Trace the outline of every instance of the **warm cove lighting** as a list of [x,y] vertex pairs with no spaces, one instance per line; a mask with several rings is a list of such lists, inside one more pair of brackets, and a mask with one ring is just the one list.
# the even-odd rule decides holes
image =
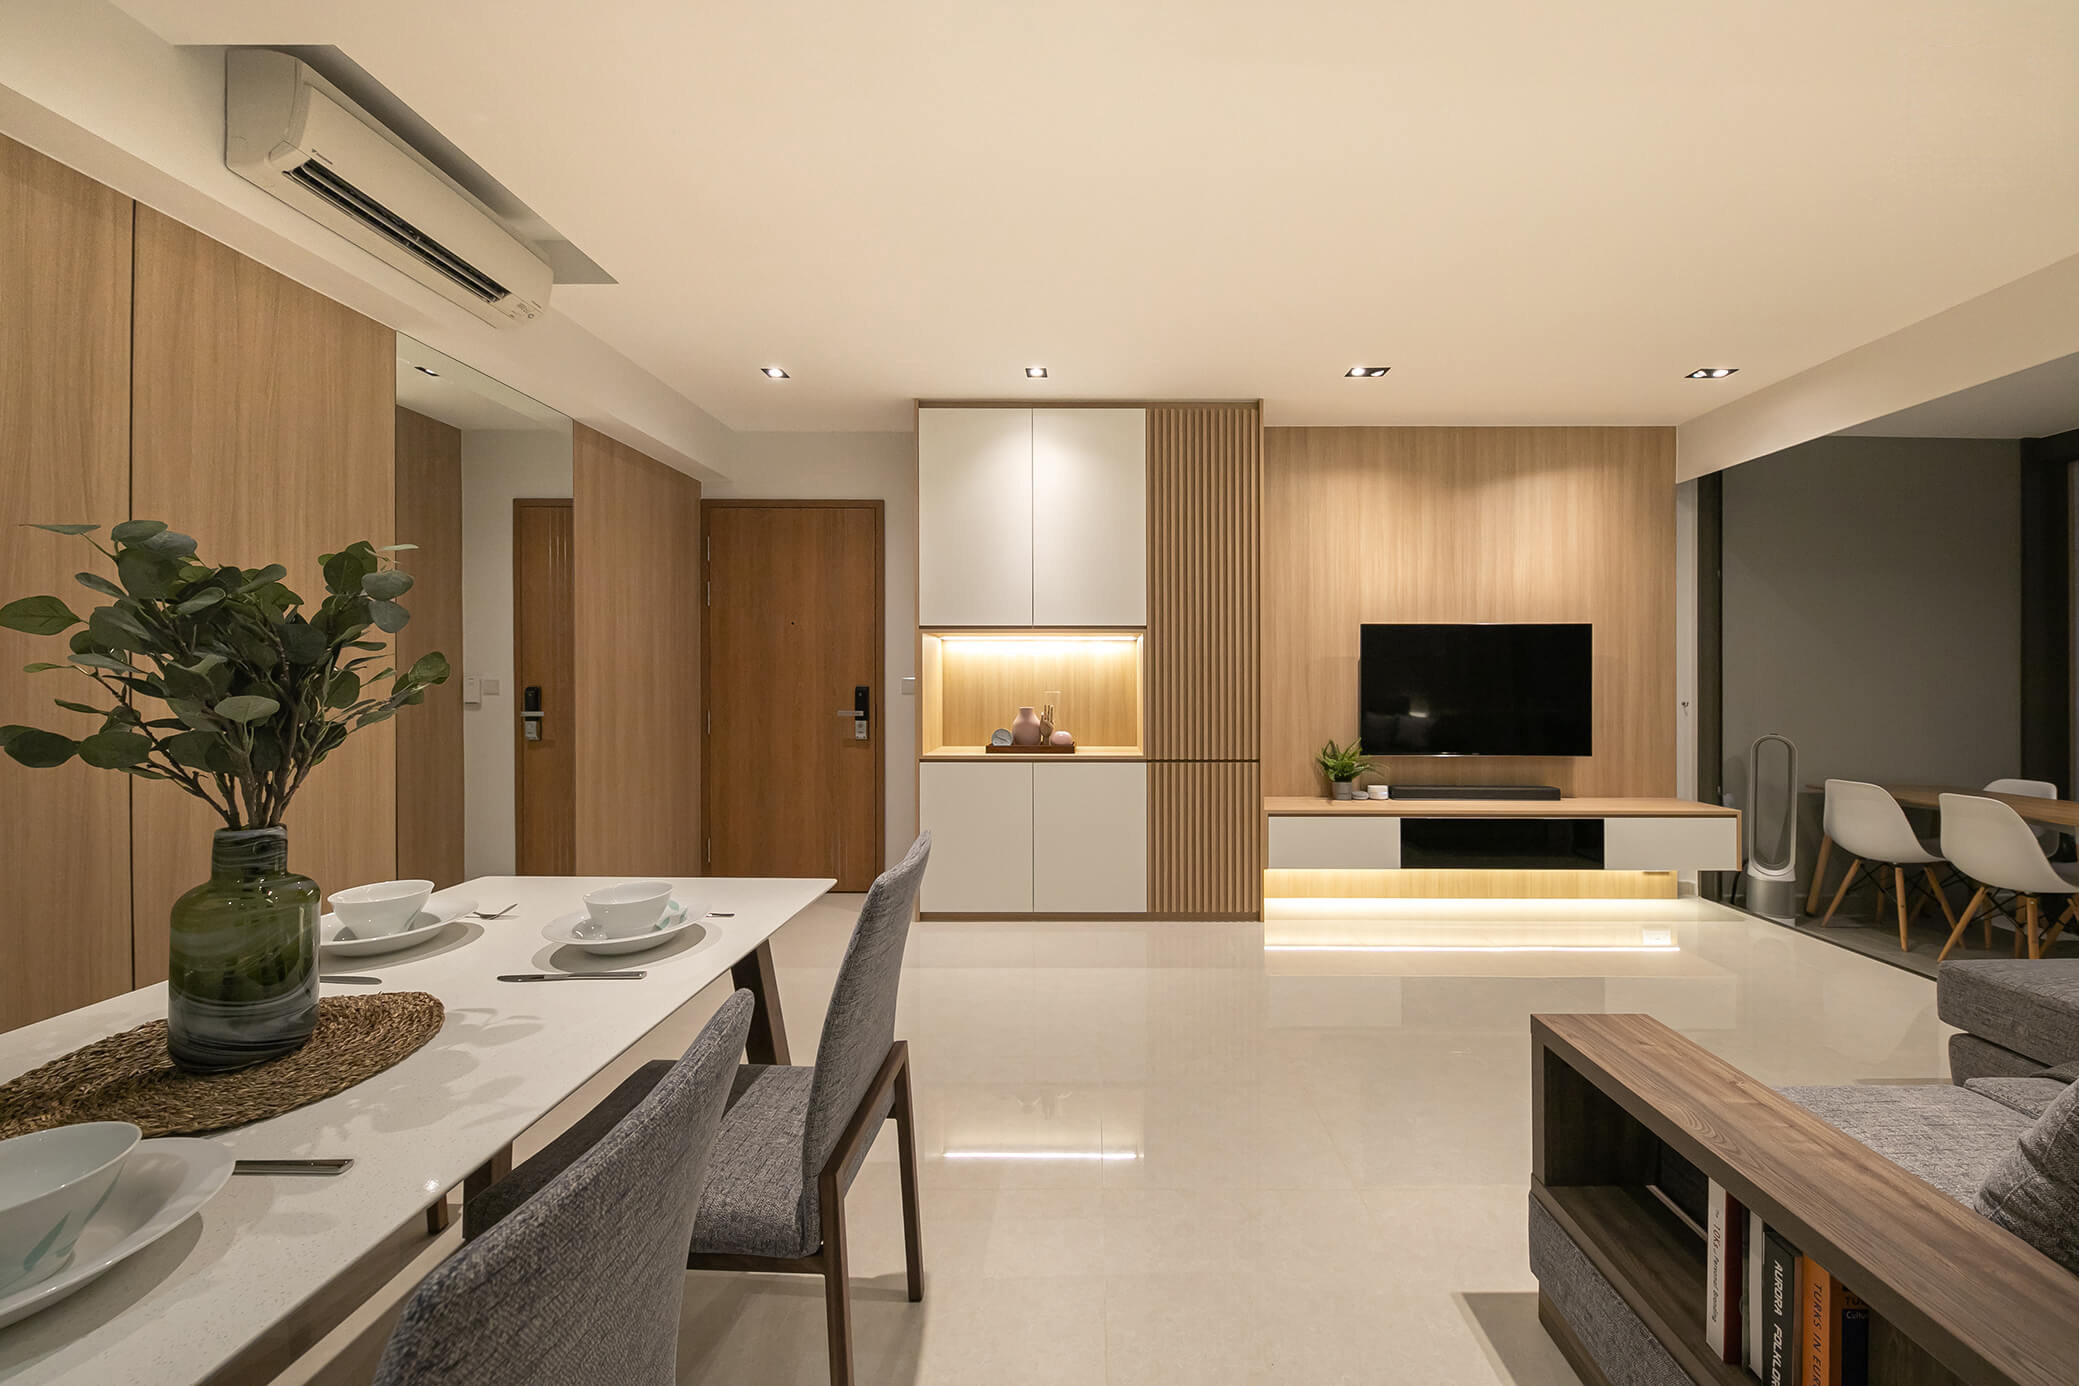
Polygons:
[[938,637],[948,646],[967,647],[987,647],[1012,652],[1031,654],[1062,654],[1104,645],[1132,645],[1139,637],[1133,636],[1020,637],[1016,636],[947,636]]
[[1265,952],[1457,954],[1671,953],[1681,951],[1678,944],[1601,945],[1507,945],[1351,944],[1266,944],[1262,947]]
[[1121,1162],[1139,1160],[1139,1151],[1086,1151],[1064,1150],[1029,1151],[997,1150],[973,1150],[964,1149],[943,1151],[942,1158],[949,1160]]

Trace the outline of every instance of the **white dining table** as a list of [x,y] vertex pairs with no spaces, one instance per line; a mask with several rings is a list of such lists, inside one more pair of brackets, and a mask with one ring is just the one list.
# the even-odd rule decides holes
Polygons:
[[[750,1047],[753,1060],[788,1061],[768,939],[836,884],[828,879],[701,878],[675,881],[675,894],[695,914],[722,912],[649,953],[601,958],[547,942],[542,927],[612,878],[493,878],[455,887],[486,911],[517,904],[503,919],[458,921],[432,939],[394,956],[321,959],[321,971],[379,977],[380,987],[325,984],[323,995],[423,990],[443,1002],[446,1017],[436,1037],[402,1062],[345,1092],[271,1119],[213,1136],[239,1158],[348,1157],[354,1165],[338,1177],[236,1176],[195,1218],[62,1302],[0,1331],[0,1381],[13,1386],[178,1386],[269,1381],[423,1248],[452,1188],[502,1168],[513,1141],[707,986],[729,974],[761,1000]],[[98,1039],[165,1016],[166,990],[161,983],[0,1035],[0,1082]],[[500,982],[500,974],[642,969],[640,981]]]

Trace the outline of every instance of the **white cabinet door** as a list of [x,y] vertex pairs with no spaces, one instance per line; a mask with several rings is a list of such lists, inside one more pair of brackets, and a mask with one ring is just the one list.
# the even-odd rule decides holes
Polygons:
[[1033,765],[1033,909],[1040,913],[1138,913],[1147,911],[1148,775],[1145,763],[1038,764]]
[[919,618],[922,626],[1026,626],[1032,624],[1032,411],[1022,409],[936,408],[919,411]]
[[1033,909],[1033,765],[1029,762],[1004,763],[954,762],[922,764],[919,768],[919,815],[921,827],[933,834],[933,847],[922,890],[922,910],[945,913],[1025,913]]
[[1670,817],[1612,817],[1605,820],[1605,869],[1655,871],[1738,870],[1742,867],[1739,846],[1739,818],[1729,815]]
[[1115,408],[1043,409],[1032,410],[1033,499],[1032,568],[1032,624],[1039,626],[1144,626],[1147,621],[1147,471],[1146,410]]
[[1352,813],[1341,815],[1273,815],[1268,820],[1268,867],[1279,869],[1397,869],[1400,865],[1400,819],[1389,815]]

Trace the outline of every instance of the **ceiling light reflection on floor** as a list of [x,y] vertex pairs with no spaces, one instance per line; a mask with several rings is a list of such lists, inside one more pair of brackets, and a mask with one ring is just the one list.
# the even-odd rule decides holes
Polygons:
[[1404,909],[1371,913],[1350,907],[1360,902],[1289,899],[1266,900],[1263,946],[1265,953],[1525,954],[1676,953],[1682,949],[1670,923],[1581,913],[1548,915],[1529,902],[1501,902],[1479,914],[1430,914]]
[[1106,1162],[1135,1161],[1141,1158],[1139,1151],[1051,1150],[1031,1150],[1027,1151],[958,1149],[942,1151],[942,1158],[952,1160],[1043,1161],[1087,1161]]
[[1618,945],[1568,944],[1533,945],[1525,944],[1282,944],[1265,943],[1264,952],[1405,953],[1441,954],[1474,953],[1671,953],[1681,951],[1677,944],[1624,944]]

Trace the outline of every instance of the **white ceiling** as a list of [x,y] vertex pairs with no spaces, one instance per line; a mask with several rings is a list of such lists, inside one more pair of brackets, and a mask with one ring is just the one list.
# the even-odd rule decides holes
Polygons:
[[[1278,6],[1223,0],[818,6],[493,0],[119,0],[173,42],[335,44],[620,281],[557,288],[556,306],[735,428],[906,428],[912,397],[1264,397],[1271,423],[1677,423],[2079,251],[2079,5],[2063,0],[1757,0],[1687,5],[1658,0],[1291,0]],[[1741,366],[1724,382],[1683,381],[1693,366]],[[1342,379],[1359,362],[1394,366],[1383,381]],[[1028,386],[1021,370],[1037,361],[1053,378]],[[756,374],[769,361],[793,372],[785,383]]]
[[397,339],[396,404],[468,432],[477,430],[570,432],[569,418],[441,352],[400,334]]
[[1864,436],[1979,438],[2001,439],[2042,437],[2079,428],[2079,354],[2074,354],[1876,419],[1842,432]]

